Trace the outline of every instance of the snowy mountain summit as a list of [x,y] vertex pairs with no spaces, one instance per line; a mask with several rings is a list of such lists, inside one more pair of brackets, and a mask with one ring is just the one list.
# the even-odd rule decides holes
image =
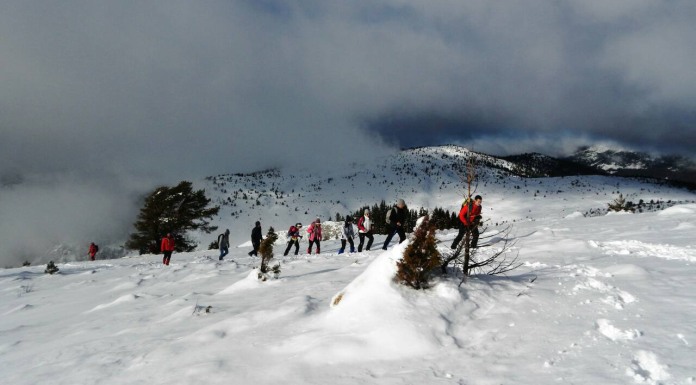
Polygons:
[[696,163],[686,157],[673,155],[669,156],[654,156],[647,153],[633,151],[605,146],[598,145],[596,146],[582,147],[573,155],[568,158],[569,160],[605,171],[611,175],[645,177],[674,180],[693,184],[696,180]]
[[[206,178],[202,185],[215,203],[221,206],[218,222],[221,228],[231,228],[233,244],[242,244],[249,241],[249,231],[256,220],[281,231],[298,222],[308,224],[316,218],[330,220],[353,213],[362,207],[384,202],[391,206],[400,197],[405,200],[410,209],[432,210],[437,207],[458,212],[466,192],[462,181],[466,172],[467,160],[475,158],[477,178],[475,193],[485,196],[484,212],[491,221],[500,223],[546,217],[564,216],[576,211],[583,213],[606,211],[607,203],[620,193],[633,202],[689,202],[693,194],[659,184],[601,175],[591,175],[594,168],[537,154],[501,158],[471,151],[460,146],[445,146],[416,148],[385,156],[369,164],[358,164],[332,169],[328,172],[269,170],[243,174],[223,174]],[[203,237],[200,243],[206,245],[215,237]],[[543,206],[542,212],[530,214],[530,209],[538,211],[538,204]],[[553,198],[563,198],[560,205]]]

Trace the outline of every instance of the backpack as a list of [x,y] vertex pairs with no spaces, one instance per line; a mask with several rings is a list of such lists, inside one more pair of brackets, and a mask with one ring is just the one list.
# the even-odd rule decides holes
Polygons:
[[391,220],[390,218],[393,211],[393,208],[391,208],[387,211],[385,220],[386,224],[391,224]]
[[99,251],[99,246],[95,244],[95,253]]
[[463,207],[466,205],[471,205],[472,201],[470,197],[468,197],[463,201],[462,206]]
[[467,206],[467,210],[466,217],[468,223],[471,224],[473,223],[471,216],[471,214],[473,207],[473,202],[471,198],[467,197],[462,204],[462,208],[466,206]]
[[288,231],[287,234],[288,238],[289,237],[294,233],[298,231],[298,230],[295,226],[291,226]]

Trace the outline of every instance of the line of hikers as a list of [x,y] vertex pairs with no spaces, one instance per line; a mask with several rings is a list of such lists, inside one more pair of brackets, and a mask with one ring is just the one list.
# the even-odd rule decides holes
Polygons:
[[[399,244],[406,239],[404,225],[406,221],[407,209],[404,199],[399,199],[394,207],[388,211],[387,223],[389,227],[388,235],[381,249],[386,250],[394,235],[399,234]],[[356,224],[359,241],[357,251],[361,252],[370,250],[374,241],[374,230],[370,212],[367,208]],[[341,239],[341,247],[338,254],[344,253],[348,244],[350,247],[349,252],[356,252],[354,240],[356,235],[352,216],[348,215],[345,219],[340,231]],[[307,254],[311,254],[316,243],[316,255],[321,253],[321,243],[323,239],[321,219],[317,218],[307,227],[308,241]],[[304,226],[299,222],[289,227],[287,234],[287,246],[283,255],[287,257],[294,245],[294,255],[299,255],[300,241],[303,237],[301,230]],[[263,238],[261,223],[257,221],[251,233],[252,250],[247,254],[251,256],[258,256],[258,251]],[[218,244],[220,251],[219,261],[223,259],[228,253],[229,245],[229,228],[218,236]]]
[[[460,222],[459,231],[450,248],[455,249],[468,230],[472,233],[471,247],[476,248],[479,236],[478,226],[481,218],[482,197],[478,195],[471,201],[465,201],[462,205],[459,215]],[[388,234],[381,249],[386,250],[394,236],[398,234],[400,243],[406,239],[404,225],[406,221],[407,209],[404,199],[399,199],[394,207],[388,211],[386,221],[388,226]],[[371,249],[374,240],[373,223],[370,212],[367,208],[356,224],[358,231],[359,244],[357,248],[357,252],[367,251]],[[355,233],[352,216],[348,215],[340,231],[341,239],[341,247],[337,254],[343,254],[349,244],[351,253],[356,251],[354,243]],[[322,237],[322,228],[320,218],[316,218],[307,228],[309,244],[307,250],[307,254],[311,254],[314,245],[316,244],[316,254],[320,254]],[[298,222],[290,227],[287,233],[287,246],[283,255],[287,256],[294,246],[294,256],[299,254],[302,224]],[[168,266],[175,247],[174,237],[169,233],[161,239],[160,250],[163,255],[163,264]],[[256,221],[251,233],[252,250],[247,255],[252,256],[258,256],[258,251],[263,238],[261,225],[260,221]],[[218,236],[217,242],[220,253],[219,260],[223,260],[229,252],[230,241],[229,240],[230,230],[228,229]],[[89,247],[88,254],[91,261],[95,260],[99,248],[93,241]]]
[[[467,199],[462,205],[459,214],[459,231],[450,248],[456,249],[468,230],[471,234],[471,240],[470,247],[476,248],[478,243],[479,235],[478,227],[481,221],[482,197],[478,195],[471,201]],[[400,243],[406,239],[404,225],[406,221],[407,208],[403,199],[399,199],[396,205],[388,211],[386,220],[389,230],[382,249],[386,250],[394,235],[398,234]],[[370,212],[367,208],[357,222],[359,242],[357,251],[362,253],[364,244],[364,251],[369,251],[374,241],[373,226]],[[349,252],[355,252],[353,218],[349,214],[346,218],[341,230],[341,247],[338,254],[344,253],[348,244],[350,247]],[[307,228],[309,243],[306,253],[311,254],[314,245],[316,244],[316,254],[320,254],[320,250],[322,238],[321,218],[316,218]],[[284,252],[284,256],[288,255],[293,246],[295,247],[294,255],[299,255],[302,224],[298,222],[290,227],[287,233],[287,246]],[[160,249],[163,255],[163,265],[169,265],[175,246],[174,238],[170,232],[161,240]],[[263,238],[260,220],[256,222],[251,234],[251,240],[253,248],[247,255],[251,256],[258,256],[258,251]],[[219,261],[223,259],[229,252],[229,238],[230,232],[228,228],[224,233],[220,234],[217,239],[220,252]],[[94,261],[99,248],[93,241],[88,248],[89,260]],[[58,271],[52,260],[48,266],[46,272],[52,274]]]
[[[471,231],[471,247],[476,248],[479,236],[478,227],[481,219],[482,197],[478,195],[471,201],[467,200],[463,203],[459,213],[459,231],[450,248],[455,249],[463,238],[467,231]],[[386,220],[388,227],[388,234],[381,249],[386,250],[395,235],[399,235],[399,243],[403,242],[406,238],[404,225],[406,221],[407,209],[404,199],[399,199],[394,207],[388,211]],[[370,212],[367,208],[357,222],[359,243],[357,248],[357,252],[367,251],[371,249],[374,240],[373,223]],[[341,247],[337,254],[343,254],[349,244],[351,253],[356,251],[354,243],[355,233],[352,217],[348,214],[341,229]],[[314,245],[316,244],[316,254],[320,254],[322,237],[321,218],[316,218],[307,228],[309,244],[307,250],[307,254],[311,254]],[[289,227],[287,234],[287,246],[283,255],[287,256],[294,246],[294,255],[299,255],[300,241],[303,237],[301,230],[303,225],[299,222]],[[247,254],[251,256],[258,256],[258,250],[263,239],[261,223],[257,220],[251,234],[252,250]],[[168,266],[174,247],[174,239],[170,233],[161,240],[161,251],[164,255],[163,263]],[[223,259],[229,252],[229,238],[230,232],[228,228],[226,231],[218,236],[218,245],[220,252],[219,261]]]

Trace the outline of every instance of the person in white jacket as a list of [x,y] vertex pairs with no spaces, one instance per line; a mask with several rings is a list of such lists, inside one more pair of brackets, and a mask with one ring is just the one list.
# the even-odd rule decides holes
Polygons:
[[366,209],[363,216],[359,219],[357,224],[358,230],[358,234],[360,241],[358,247],[358,252],[362,252],[364,241],[366,237],[368,240],[365,250],[369,251],[374,239],[372,232],[372,222],[370,218],[370,212]]

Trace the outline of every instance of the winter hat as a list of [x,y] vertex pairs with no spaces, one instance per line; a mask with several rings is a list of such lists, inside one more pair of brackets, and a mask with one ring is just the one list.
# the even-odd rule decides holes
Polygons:
[[346,222],[352,222],[353,219],[352,218],[349,214],[347,217],[346,215]]
[[260,226],[260,221],[256,221],[255,224],[256,226]]
[[315,223],[321,223],[321,222],[320,218],[316,218]]
[[228,229],[226,229],[225,233],[228,234],[230,233],[230,230]]
[[370,213],[370,211],[366,209],[364,212],[364,215],[369,215]]
[[400,199],[397,201],[397,205],[400,205],[405,206],[405,201],[403,199]]

